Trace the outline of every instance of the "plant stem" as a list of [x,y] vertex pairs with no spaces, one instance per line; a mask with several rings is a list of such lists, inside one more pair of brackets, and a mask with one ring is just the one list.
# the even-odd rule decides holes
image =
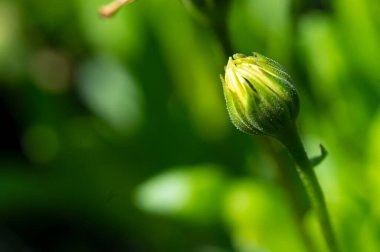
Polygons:
[[279,137],[280,142],[282,142],[288,150],[292,156],[297,165],[297,170],[301,179],[310,199],[313,208],[319,220],[320,225],[325,239],[328,246],[331,252],[336,252],[340,251],[337,244],[332,227],[329,217],[323,193],[320,186],[316,176],[313,168],[308,158],[303,145],[299,136],[296,126],[292,125],[286,132]]
[[289,160],[289,158],[284,151],[280,151],[278,148],[278,144],[268,139],[263,138],[261,145],[265,146],[267,152],[271,154],[274,159],[275,168],[279,181],[280,185],[284,190],[294,214],[295,225],[304,244],[306,251],[311,252],[317,252],[315,245],[312,241],[312,239],[306,229],[303,221],[305,212],[309,207],[309,201],[304,201],[307,197],[306,192],[303,187],[302,183],[299,178],[293,161]]

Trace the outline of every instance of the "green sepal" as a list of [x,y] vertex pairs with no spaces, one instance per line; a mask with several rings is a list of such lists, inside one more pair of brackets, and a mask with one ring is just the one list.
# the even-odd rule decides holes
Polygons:
[[315,167],[318,165],[325,159],[328,154],[327,150],[325,148],[322,144],[318,145],[320,146],[321,154],[318,156],[314,157],[310,159],[310,162],[314,168]]

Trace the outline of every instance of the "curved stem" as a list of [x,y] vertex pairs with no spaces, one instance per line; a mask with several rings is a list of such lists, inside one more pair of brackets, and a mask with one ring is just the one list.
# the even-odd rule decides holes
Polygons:
[[313,208],[318,218],[324,237],[329,248],[331,252],[336,252],[340,251],[336,240],[334,234],[328,213],[323,193],[320,186],[311,163],[308,158],[303,145],[300,138],[297,130],[294,125],[288,129],[285,134],[283,134],[278,138],[285,146],[288,150],[292,156],[297,165],[297,170],[301,179],[310,199]]

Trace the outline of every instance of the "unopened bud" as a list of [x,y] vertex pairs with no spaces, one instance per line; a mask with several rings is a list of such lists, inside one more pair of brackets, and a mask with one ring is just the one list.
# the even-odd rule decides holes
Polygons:
[[229,58],[228,63],[225,69],[225,77],[222,81],[229,115],[233,123],[237,128],[245,133],[267,135],[276,137],[283,133],[288,127],[293,125],[298,114],[299,110],[299,100],[297,92],[290,77],[282,66],[276,62],[264,56],[254,52],[252,56],[246,56],[242,54],[235,54]]

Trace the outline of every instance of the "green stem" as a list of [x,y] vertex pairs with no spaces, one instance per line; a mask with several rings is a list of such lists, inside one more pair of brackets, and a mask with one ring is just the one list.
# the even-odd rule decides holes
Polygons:
[[328,246],[331,252],[336,252],[340,251],[337,244],[329,217],[323,193],[320,186],[311,163],[308,158],[303,145],[299,136],[296,126],[292,125],[279,139],[285,146],[288,150],[292,156],[297,165],[297,170],[301,179],[310,199],[313,208],[319,220],[320,225],[325,239]]
[[294,163],[286,156],[284,152],[279,150],[276,142],[276,144],[268,139],[263,138],[262,145],[266,147],[267,151],[272,154],[277,174],[279,179],[279,183],[285,192],[287,196],[294,213],[295,225],[305,245],[306,251],[311,252],[316,252],[315,244],[313,243],[311,238],[305,227],[303,220],[304,214],[309,205],[309,204],[303,200],[307,197],[304,189],[302,183],[297,176]]

